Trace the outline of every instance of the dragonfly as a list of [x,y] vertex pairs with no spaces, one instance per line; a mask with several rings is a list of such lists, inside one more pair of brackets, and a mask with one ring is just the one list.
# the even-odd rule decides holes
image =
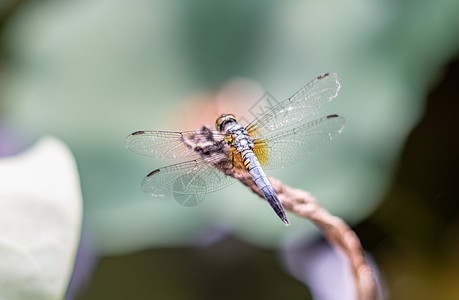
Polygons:
[[142,189],[153,196],[173,196],[177,199],[186,199],[181,203],[186,206],[186,201],[200,203],[206,194],[222,189],[243,177],[250,176],[274,211],[286,226],[290,224],[282,205],[264,170],[267,170],[292,166],[342,132],[346,120],[337,114],[327,115],[311,121],[306,120],[318,113],[319,109],[337,97],[341,86],[339,76],[334,73],[326,73],[317,77],[286,100],[274,105],[259,115],[246,126],[239,124],[234,114],[222,114],[216,119],[215,129],[205,126],[198,130],[177,132],[167,131],[136,131],[127,136],[125,143],[127,148],[141,155],[157,158],[188,159],[188,160],[160,168],[149,173],[142,182]]

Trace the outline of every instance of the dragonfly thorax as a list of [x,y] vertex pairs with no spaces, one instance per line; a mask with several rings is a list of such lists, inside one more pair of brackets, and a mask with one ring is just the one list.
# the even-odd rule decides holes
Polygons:
[[247,131],[242,125],[237,124],[227,129],[227,133],[230,137],[231,138],[227,141],[229,145],[235,148],[239,151],[241,151],[245,149],[253,149],[254,147],[253,139],[250,136]]

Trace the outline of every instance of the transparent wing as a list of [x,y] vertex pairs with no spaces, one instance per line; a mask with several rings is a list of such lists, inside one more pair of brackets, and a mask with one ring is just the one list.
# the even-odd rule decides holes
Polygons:
[[326,143],[330,141],[343,130],[345,122],[343,117],[336,115],[330,115],[307,123],[299,127],[293,129],[270,133],[260,137],[254,141],[255,145],[254,151],[261,165],[266,169],[272,169],[286,167],[294,164]]
[[125,145],[127,148],[139,154],[156,158],[178,158],[189,157],[198,155],[193,149],[193,148],[187,145],[186,140],[188,140],[192,137],[198,136],[202,136],[205,141],[211,133],[213,138],[223,139],[224,135],[216,131],[202,130],[197,130],[195,131],[174,132],[164,131],[138,131],[131,134],[126,138]]
[[210,164],[206,162],[201,158],[184,162],[167,166],[156,170],[147,175],[143,181],[142,186],[144,191],[154,196],[167,196],[172,195],[176,196],[185,195],[192,195],[203,198],[205,194],[219,190],[235,182],[235,178],[228,176]]
[[325,104],[329,102],[336,97],[340,88],[340,81],[336,73],[325,73],[309,83],[290,98],[274,106],[250,123],[246,128],[251,136],[256,137],[301,121],[317,113],[320,108]]

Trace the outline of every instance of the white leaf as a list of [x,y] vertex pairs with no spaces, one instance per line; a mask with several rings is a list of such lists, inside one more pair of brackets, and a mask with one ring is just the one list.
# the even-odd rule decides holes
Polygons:
[[82,211],[82,199],[78,174],[75,161],[68,148],[60,141],[50,136],[39,140],[31,149],[16,156],[0,159],[0,299],[63,299],[72,272],[80,234]]

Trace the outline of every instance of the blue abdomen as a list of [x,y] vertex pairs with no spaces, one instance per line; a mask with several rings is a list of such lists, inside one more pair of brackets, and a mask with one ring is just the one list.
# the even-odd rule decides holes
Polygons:
[[277,195],[262,168],[254,152],[250,149],[244,149],[241,154],[244,165],[248,171],[255,182],[262,192],[264,196],[276,213],[281,219],[288,226],[289,222],[286,216],[284,208],[279,200]]

